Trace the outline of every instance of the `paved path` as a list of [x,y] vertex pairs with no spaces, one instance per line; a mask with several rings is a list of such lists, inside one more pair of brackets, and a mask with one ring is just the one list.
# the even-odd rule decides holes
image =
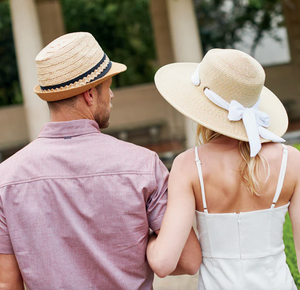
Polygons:
[[154,285],[153,283],[154,290],[196,290],[197,288],[198,278],[198,274],[197,274],[193,276],[186,275],[176,276],[168,276],[165,278],[160,278],[156,276],[155,275],[154,281]]

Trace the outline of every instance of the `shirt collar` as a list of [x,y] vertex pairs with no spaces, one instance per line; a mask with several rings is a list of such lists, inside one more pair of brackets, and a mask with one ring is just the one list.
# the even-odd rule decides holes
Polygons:
[[88,134],[95,133],[100,133],[100,130],[98,125],[95,121],[87,119],[79,119],[81,120],[76,120],[61,122],[50,122],[45,124],[42,129],[39,135],[38,134],[38,138],[60,138],[71,137]]

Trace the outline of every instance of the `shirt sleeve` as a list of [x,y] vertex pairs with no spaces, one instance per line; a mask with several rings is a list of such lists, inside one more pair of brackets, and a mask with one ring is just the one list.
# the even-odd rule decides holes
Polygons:
[[147,213],[150,230],[151,229],[154,231],[159,230],[161,226],[162,220],[166,209],[167,203],[167,198],[168,180],[169,174],[168,170],[159,158],[157,154],[155,154],[153,168],[153,177],[155,186],[153,192],[149,196],[147,202]]
[[3,254],[14,254],[14,253],[10,239],[7,226],[6,221],[4,214],[3,206],[1,198],[0,199],[0,253]]

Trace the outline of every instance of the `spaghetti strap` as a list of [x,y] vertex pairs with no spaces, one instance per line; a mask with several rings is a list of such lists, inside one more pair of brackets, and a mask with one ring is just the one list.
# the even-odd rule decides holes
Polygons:
[[207,213],[208,213],[206,202],[204,186],[202,170],[201,166],[201,162],[199,158],[198,153],[197,147],[195,147],[195,159],[197,167],[199,179],[200,180],[201,190],[203,204],[204,212]]
[[276,191],[275,193],[271,207],[272,208],[274,208],[279,197],[281,192],[285,175],[287,164],[288,152],[288,148],[283,144],[282,143],[283,149],[283,153],[281,167],[278,180]]

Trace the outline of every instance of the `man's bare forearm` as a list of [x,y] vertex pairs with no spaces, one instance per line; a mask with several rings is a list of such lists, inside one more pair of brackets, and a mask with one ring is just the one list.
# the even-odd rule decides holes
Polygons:
[[12,254],[0,254],[0,290],[24,290],[25,288],[24,286],[22,277],[19,269],[17,261],[14,255]]

